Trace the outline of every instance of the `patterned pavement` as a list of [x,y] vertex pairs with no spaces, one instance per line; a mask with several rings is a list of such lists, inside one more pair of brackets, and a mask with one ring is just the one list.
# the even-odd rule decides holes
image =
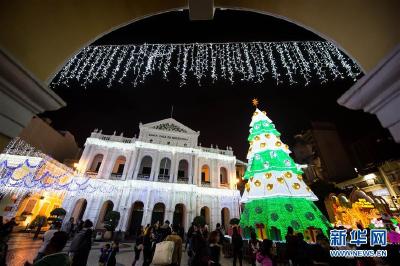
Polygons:
[[[7,259],[7,266],[20,266],[24,265],[25,261],[31,262],[37,254],[37,252],[40,247],[42,243],[42,240],[32,240],[33,234],[29,233],[14,233],[11,237],[8,243],[9,249]],[[120,251],[117,255],[117,266],[129,266],[132,264],[134,255],[132,243],[122,243],[120,246]],[[98,265],[98,260],[100,252],[100,248],[106,243],[102,242],[94,242],[92,249],[90,253],[88,263],[87,265],[92,266]],[[221,263],[223,266],[232,265],[232,259],[226,259],[221,256]],[[182,262],[181,265],[183,266],[187,265],[188,258],[186,252],[183,252]],[[142,265],[141,259],[136,265],[138,266]],[[65,249],[67,250],[69,246],[69,242]],[[250,265],[245,263],[242,265]],[[142,254],[141,257],[142,260]]]

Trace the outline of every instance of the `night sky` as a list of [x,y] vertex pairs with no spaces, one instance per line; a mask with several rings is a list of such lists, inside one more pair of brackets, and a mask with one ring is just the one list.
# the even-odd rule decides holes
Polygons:
[[[310,121],[327,121],[335,123],[344,142],[348,144],[368,134],[372,134],[386,138],[390,135],[383,130],[375,116],[347,109],[338,105],[336,101],[353,84],[353,80],[343,80],[333,81],[322,85],[317,81],[308,86],[291,86],[286,82],[277,86],[273,80],[266,79],[263,83],[238,82],[232,85],[228,82],[220,81],[214,84],[205,82],[200,88],[194,80],[189,80],[187,86],[179,87],[179,79],[175,83],[173,76],[168,83],[157,76],[136,87],[128,83],[107,89],[105,83],[97,82],[85,89],[74,83],[70,87],[56,86],[53,90],[67,102],[67,107],[41,115],[51,118],[56,129],[70,131],[81,146],[94,128],[102,129],[103,133],[111,134],[115,131],[129,137],[139,133],[138,124],[152,122],[169,117],[172,104],[174,107],[173,118],[193,129],[201,131],[200,141],[204,147],[213,144],[224,148],[228,145],[233,147],[234,152],[239,159],[244,159],[248,148],[247,137],[251,118],[254,108],[251,104],[251,98],[259,98],[260,106],[274,122],[277,128],[282,134],[282,140],[290,145],[293,141],[293,136],[310,127]],[[213,21],[189,21],[188,12],[172,12],[148,18],[121,28],[97,40],[94,44],[166,43],[264,41],[322,40],[319,36],[295,25],[272,17],[244,11],[221,11],[217,10]]]

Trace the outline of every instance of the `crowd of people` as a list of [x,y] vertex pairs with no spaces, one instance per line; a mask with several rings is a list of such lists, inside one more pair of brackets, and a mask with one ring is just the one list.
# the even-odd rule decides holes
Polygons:
[[[331,246],[328,239],[320,230],[316,236],[316,243],[310,244],[306,242],[301,232],[296,232],[289,225],[285,239],[285,243],[275,242],[268,239],[259,240],[255,232],[251,231],[249,241],[243,240],[239,226],[233,226],[229,236],[225,236],[224,230],[218,223],[213,231],[200,219],[195,219],[185,235],[184,227],[175,224],[171,226],[169,221],[139,228],[135,240],[132,266],[137,265],[142,258],[142,266],[149,266],[155,257],[163,255],[167,250],[157,251],[157,246],[165,241],[172,243],[170,262],[168,265],[173,266],[185,265],[194,266],[216,266],[221,265],[221,255],[232,257],[232,264],[242,266],[245,257],[252,266],[269,266],[288,263],[295,266],[318,265],[377,265],[372,258],[331,258],[330,253]],[[89,220],[74,222],[73,217],[63,224],[59,221],[54,221],[49,229],[43,235],[43,242],[33,262],[25,262],[26,266],[30,265],[41,266],[46,265],[69,266],[82,266],[87,265],[89,254],[92,248],[93,234],[93,223]],[[7,242],[14,227],[18,225],[14,218],[5,223],[0,215],[0,252],[1,258],[0,265],[6,265]],[[116,256],[119,251],[119,243],[115,239],[113,242],[104,244],[99,253],[98,266],[113,266],[117,264]],[[396,253],[399,260],[399,252],[389,252],[391,247],[388,247],[388,257]],[[183,252],[187,253],[188,261],[183,261],[182,257]],[[68,240],[71,241],[69,248],[65,248]],[[362,245],[362,249],[370,249]],[[343,248],[356,248],[351,246]]]
[[[155,254],[157,244],[166,241],[173,241],[174,245],[173,253],[171,263],[172,266],[184,265],[197,266],[216,266],[221,265],[221,256],[223,252],[224,241],[226,241],[224,229],[217,223],[215,230],[210,232],[208,226],[200,222],[193,222],[188,230],[185,239],[183,229],[180,225],[174,225],[171,227],[168,220],[161,226],[157,223],[152,226],[148,225],[144,228],[140,228],[136,237],[135,251],[134,260],[132,266],[136,265],[143,253],[143,266],[150,265],[154,256],[160,256],[160,254]],[[273,261],[272,250],[273,245],[271,240],[264,240],[262,243],[253,237],[257,241],[253,247],[254,260],[253,266],[257,260],[261,266],[272,266]],[[233,227],[231,239],[233,260],[233,265],[243,265],[243,257],[244,251],[243,240],[237,227]],[[182,261],[182,252],[187,252],[188,256],[188,261]]]

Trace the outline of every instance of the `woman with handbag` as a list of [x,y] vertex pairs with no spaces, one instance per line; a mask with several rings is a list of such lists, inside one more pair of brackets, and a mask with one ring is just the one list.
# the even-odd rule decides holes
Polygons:
[[134,260],[132,264],[132,266],[135,266],[136,262],[140,259],[140,254],[143,249],[143,242],[144,234],[143,229],[141,226],[138,230],[136,237],[136,240],[134,249],[135,255]]

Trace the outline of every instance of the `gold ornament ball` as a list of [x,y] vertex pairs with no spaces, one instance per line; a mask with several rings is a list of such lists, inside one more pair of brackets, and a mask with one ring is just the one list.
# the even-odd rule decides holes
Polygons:
[[279,141],[278,141],[274,144],[278,147],[279,147],[283,144]]
[[264,174],[266,176],[264,177],[268,179],[272,177],[272,173],[269,172]]
[[286,178],[291,178],[292,177],[292,173],[290,172],[286,172],[285,175]]
[[277,180],[279,183],[284,183],[284,179],[282,177],[278,177]]
[[253,114],[253,116],[259,115],[258,114],[258,112],[256,110]]
[[265,136],[268,140],[270,138],[270,134],[266,133],[268,134],[265,134]]
[[260,144],[261,149],[262,148],[266,147],[266,143],[264,142]]
[[261,137],[257,136],[253,139],[256,141],[260,140],[260,138]]
[[310,192],[312,190],[308,187],[305,189]]
[[262,111],[263,114],[266,115],[266,111]]
[[301,189],[300,188],[300,184],[298,183],[293,183],[293,185],[292,185],[295,190]]
[[298,174],[297,177],[300,181],[304,179],[303,178],[302,175]]
[[245,188],[248,193],[250,190],[250,184],[248,183],[246,183]]
[[250,181],[252,181],[254,177],[252,175],[250,178]]
[[256,187],[260,187],[261,186],[261,182],[258,180],[257,179],[254,183]]
[[273,184],[269,184],[266,186],[267,190],[272,190],[273,188]]

